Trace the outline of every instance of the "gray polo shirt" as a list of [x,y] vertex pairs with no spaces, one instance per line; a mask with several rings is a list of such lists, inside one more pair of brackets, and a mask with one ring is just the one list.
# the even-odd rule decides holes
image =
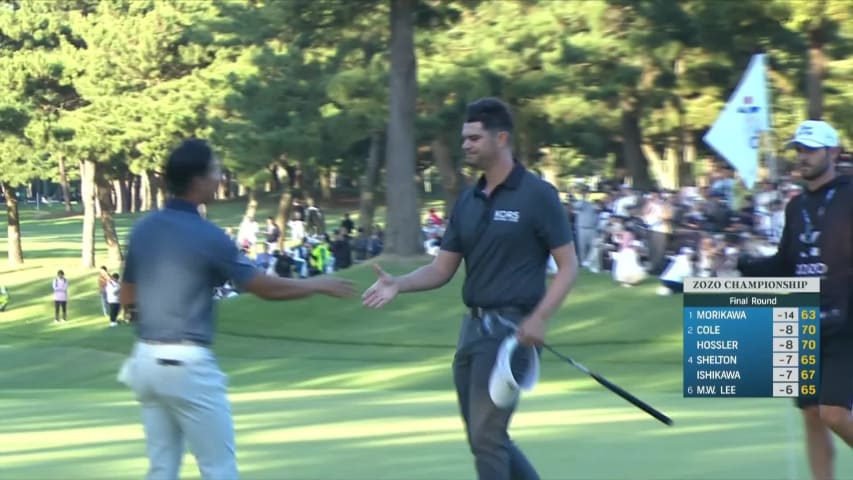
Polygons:
[[238,289],[259,272],[239,251],[223,230],[199,216],[196,205],[177,199],[170,199],[164,209],[149,214],[136,223],[131,233],[122,281],[136,285],[137,334],[140,339],[167,342],[187,340],[210,345],[214,335],[214,312],[213,289],[230,279]]
[[477,184],[463,191],[456,203],[442,241],[441,249],[462,254],[465,261],[466,277],[463,288],[463,301],[469,307],[495,308],[514,307],[528,311],[533,309],[546,294],[546,265],[551,250],[573,242],[572,232],[557,190],[551,185],[516,163],[508,178],[487,197],[483,192],[486,178],[482,177]]

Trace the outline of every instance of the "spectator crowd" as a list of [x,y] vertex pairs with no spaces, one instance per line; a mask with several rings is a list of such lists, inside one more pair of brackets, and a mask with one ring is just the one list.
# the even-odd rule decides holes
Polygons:
[[589,187],[582,186],[564,203],[576,234],[576,245],[581,266],[594,273],[608,272],[617,283],[625,287],[636,285],[650,276],[659,277],[661,282],[658,293],[664,295],[680,292],[685,276],[712,277],[737,276],[737,258],[743,253],[759,256],[771,255],[775,252],[785,221],[784,213],[787,202],[802,191],[792,178],[760,182],[751,193],[736,199],[734,171],[726,167],[717,167],[702,187],[687,186],[677,190],[638,190],[624,184],[602,183],[595,193],[595,201]]

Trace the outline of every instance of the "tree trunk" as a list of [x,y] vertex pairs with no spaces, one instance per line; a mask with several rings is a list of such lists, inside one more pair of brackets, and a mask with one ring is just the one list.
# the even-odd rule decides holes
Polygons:
[[121,183],[123,191],[122,195],[123,199],[122,206],[122,210],[126,213],[131,211],[131,190],[133,183],[134,177],[131,173],[126,173]]
[[385,252],[406,256],[422,254],[423,247],[420,237],[417,189],[415,182],[415,143],[414,126],[417,92],[413,15],[417,0],[392,0],[390,13],[391,35],[391,45],[390,100],[386,155],[386,190],[388,198],[394,201],[387,202],[387,221],[384,248]]
[[823,111],[823,92],[822,88],[823,80],[825,76],[827,60],[823,49],[824,45],[821,39],[822,34],[819,30],[810,33],[809,60],[809,67],[807,79],[808,105],[808,118],[812,120],[821,120]]
[[276,163],[269,168],[270,172],[270,176],[269,189],[270,192],[278,192],[281,187],[281,183],[279,177],[279,167]]
[[370,235],[374,223],[375,207],[375,193],[381,159],[381,144],[383,137],[382,131],[374,131],[371,135],[371,140],[364,173],[360,180],[359,224],[366,234]]
[[664,163],[666,174],[666,183],[665,188],[672,190],[674,190],[680,187],[680,178],[679,173],[681,166],[681,159],[678,153],[678,143],[677,138],[668,138],[667,145],[665,151]]
[[156,202],[154,208],[159,209],[164,207],[166,198],[166,190],[164,186],[164,181],[160,174],[154,173],[152,183],[156,191]]
[[146,170],[143,174],[143,182],[146,186],[145,191],[145,196],[143,199],[143,210],[155,210],[159,208],[163,205],[163,194],[158,175],[152,171]]
[[139,201],[140,181],[140,177],[136,175],[131,175],[130,180],[129,198],[130,197],[129,211],[135,213],[139,211]]
[[144,212],[151,210],[152,206],[152,197],[153,199],[150,173],[147,171],[143,171],[140,176],[140,186],[139,190],[140,210]]
[[105,173],[98,172],[96,175],[97,185],[97,196],[100,209],[100,217],[103,233],[105,243],[107,247],[108,259],[109,264],[114,268],[118,268],[123,260],[123,256],[119,239],[116,230],[113,216],[115,208],[111,183],[106,177]]
[[331,201],[332,197],[331,174],[331,167],[325,167],[320,169],[320,187],[321,199],[327,204]]
[[302,173],[302,178],[303,192],[310,204],[317,205],[316,198],[319,192],[317,188],[318,183],[320,183],[317,179],[318,174],[317,167],[309,165],[305,167]]
[[229,198],[229,190],[230,176],[228,172],[224,170],[223,177],[219,184],[217,194],[217,199],[224,199]]
[[252,188],[246,188],[248,194],[246,210],[244,215],[250,217],[254,219],[257,211],[258,203],[255,190]]
[[280,239],[278,245],[279,250],[283,250],[284,245],[288,236],[287,227],[289,218],[291,217],[293,196],[293,189],[287,188],[282,191],[279,200],[275,220],[281,231]]
[[1,185],[6,199],[7,212],[8,262],[12,266],[23,264],[23,253],[22,249],[21,236],[19,212],[17,199],[15,191],[9,183],[3,182]]
[[63,195],[63,199],[66,212],[71,212],[71,203],[70,194],[65,163],[65,156],[61,154],[58,157],[58,163],[61,187]]
[[83,267],[94,268],[95,264],[95,193],[96,187],[95,185],[96,163],[90,160],[83,160],[80,167],[81,175],[81,190],[84,213],[82,239],[82,246],[81,259]]
[[694,169],[696,158],[696,146],[694,138],[694,132],[688,129],[684,129],[682,137],[682,160],[679,171],[679,179],[680,185],[690,185],[694,183]]
[[285,163],[284,167],[283,167],[286,173],[287,177],[288,187],[291,189],[297,189],[302,188],[297,185],[297,167],[290,163]]
[[127,188],[126,181],[122,179],[117,179],[112,182],[113,184],[113,189],[115,193],[115,214],[121,214],[126,213],[127,209],[126,206],[126,202],[128,190]]
[[444,200],[444,217],[449,218],[451,211],[464,184],[464,179],[452,155],[450,146],[447,134],[443,133],[436,136],[431,143],[431,149],[434,161],[438,169],[440,175]]
[[648,161],[642,150],[642,136],[639,124],[639,114],[635,102],[628,100],[623,100],[621,114],[621,127],[623,139],[623,149],[626,166],[635,188],[644,189],[648,189],[652,187],[653,183],[649,175],[649,166]]

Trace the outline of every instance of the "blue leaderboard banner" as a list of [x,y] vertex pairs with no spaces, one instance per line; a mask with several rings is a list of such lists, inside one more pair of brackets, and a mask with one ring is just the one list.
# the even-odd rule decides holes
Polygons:
[[734,278],[687,278],[684,283],[683,336],[683,397],[816,397],[820,368],[820,318],[819,297],[820,279],[815,277],[753,278],[738,277]]

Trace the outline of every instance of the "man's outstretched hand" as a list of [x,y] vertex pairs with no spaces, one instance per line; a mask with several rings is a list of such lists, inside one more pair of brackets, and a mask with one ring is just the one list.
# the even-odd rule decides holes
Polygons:
[[311,280],[315,285],[317,291],[325,295],[337,298],[351,298],[355,293],[354,284],[348,280],[337,277],[327,276],[316,277]]
[[364,306],[370,308],[380,308],[394,299],[399,292],[399,286],[394,278],[383,270],[378,264],[374,264],[374,270],[376,271],[378,279],[371,287],[366,290],[362,296]]

